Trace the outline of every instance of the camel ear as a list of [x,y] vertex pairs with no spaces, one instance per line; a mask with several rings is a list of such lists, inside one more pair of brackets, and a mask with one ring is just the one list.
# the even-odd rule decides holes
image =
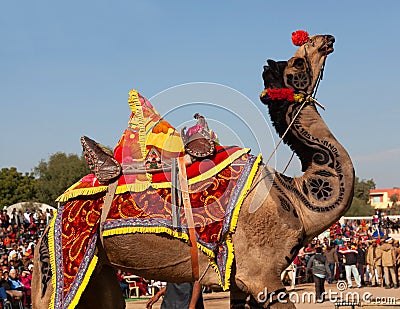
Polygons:
[[271,68],[272,72],[276,74],[277,73],[279,73],[279,68],[277,62],[273,61],[275,60],[268,59],[267,62],[269,67]]

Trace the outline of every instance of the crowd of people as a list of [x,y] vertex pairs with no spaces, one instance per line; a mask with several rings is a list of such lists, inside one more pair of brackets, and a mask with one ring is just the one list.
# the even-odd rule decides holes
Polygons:
[[14,208],[10,214],[5,209],[0,214],[0,304],[3,308],[8,302],[11,305],[21,302],[24,308],[31,308],[31,285],[33,266],[33,259],[34,249],[38,240],[53,217],[53,212],[50,208],[45,211],[35,210],[18,211]]
[[[323,294],[325,280],[329,283],[340,280],[346,280],[349,288],[353,288],[353,279],[357,288],[367,285],[376,286],[383,286],[388,289],[399,287],[399,277],[400,255],[399,241],[388,237],[389,233],[399,233],[400,227],[400,219],[392,220],[378,212],[369,220],[349,220],[341,224],[337,222],[318,238],[315,238],[301,250],[292,264],[290,269],[292,288],[298,283],[315,282],[317,298]],[[35,210],[18,211],[14,209],[10,214],[5,209],[0,214],[0,304],[4,306],[8,302],[21,302],[24,308],[31,308],[31,284],[34,248],[38,240],[53,217],[53,212],[50,208],[45,211]],[[153,283],[138,277],[135,283],[139,290],[139,296],[149,296],[155,293],[151,289],[161,291],[166,283]],[[129,285],[124,278],[132,274],[117,270],[117,277],[124,295],[128,297]],[[282,278],[286,280],[285,272]]]
[[390,233],[399,233],[400,219],[392,220],[384,216],[379,211],[369,220],[348,220],[341,224],[337,222],[318,238],[315,238],[301,250],[290,267],[281,279],[288,280],[286,274],[290,275],[293,288],[296,283],[315,282],[316,296],[323,302],[324,282],[331,283],[340,280],[346,280],[348,288],[368,286],[381,286],[387,289],[394,288],[399,288],[399,277],[400,255],[399,241],[389,237]]

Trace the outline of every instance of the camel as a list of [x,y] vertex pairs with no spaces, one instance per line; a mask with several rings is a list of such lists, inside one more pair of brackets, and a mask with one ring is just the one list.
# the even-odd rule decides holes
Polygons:
[[[266,165],[260,164],[252,185],[245,198],[240,212],[235,233],[231,235],[234,247],[234,260],[230,282],[231,308],[295,308],[295,304],[285,300],[286,292],[279,275],[291,262],[305,243],[326,229],[341,217],[349,207],[353,198],[354,170],[350,157],[344,148],[335,138],[317,111],[317,102],[311,98],[327,56],[333,52],[334,37],[330,35],[307,36],[289,61],[267,61],[263,74],[265,88],[260,100],[267,105],[273,125],[286,144],[294,151],[301,161],[303,174],[293,178],[280,173]],[[185,242],[162,234],[137,234],[107,236],[97,242],[99,262],[76,308],[82,309],[97,308],[125,308],[124,300],[112,268],[116,267],[147,278],[171,282],[182,282],[193,281],[190,248]],[[32,284],[33,309],[48,309],[53,287],[50,267],[46,232],[35,250],[35,267]],[[218,285],[218,279],[206,256],[199,251],[200,283],[206,286]]]

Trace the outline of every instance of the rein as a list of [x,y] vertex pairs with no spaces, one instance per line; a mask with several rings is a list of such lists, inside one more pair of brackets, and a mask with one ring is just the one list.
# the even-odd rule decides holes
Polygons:
[[[264,166],[261,170],[265,169],[268,165],[269,162],[272,158],[276,152],[281,143],[290,129],[307,102],[311,96],[307,96],[300,108],[295,115],[291,122],[278,142],[270,155],[266,161]],[[245,196],[247,197],[255,188],[268,174],[261,177],[261,173],[258,180],[252,183],[250,188],[247,192]],[[290,162],[291,161],[286,165],[288,166]]]

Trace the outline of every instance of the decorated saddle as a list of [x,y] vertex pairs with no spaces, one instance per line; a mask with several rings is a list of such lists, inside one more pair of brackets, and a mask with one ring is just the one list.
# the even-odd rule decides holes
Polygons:
[[[130,90],[128,102],[132,112],[127,128],[115,148],[111,161],[106,158],[99,162],[109,162],[113,172],[106,173],[106,177],[120,173],[111,206],[102,228],[102,237],[132,233],[154,233],[168,235],[189,243],[189,230],[184,210],[180,209],[178,227],[172,225],[171,177],[171,160],[185,155],[185,145],[177,131],[157,113],[148,100],[143,97],[135,90]],[[210,263],[219,276],[221,286],[226,290],[229,286],[229,278],[234,255],[231,237],[235,230],[240,207],[257,171],[262,156],[249,155],[249,150],[237,147],[223,147],[216,144],[205,159],[200,156],[187,167],[188,189],[193,216],[198,248],[209,257]],[[51,268],[54,275],[51,308],[74,308],[78,302],[97,263],[96,244],[99,234],[100,218],[107,188],[107,180],[99,179],[95,169],[93,174],[89,174],[68,189],[57,200],[63,203],[50,225],[48,237],[49,241]]]

